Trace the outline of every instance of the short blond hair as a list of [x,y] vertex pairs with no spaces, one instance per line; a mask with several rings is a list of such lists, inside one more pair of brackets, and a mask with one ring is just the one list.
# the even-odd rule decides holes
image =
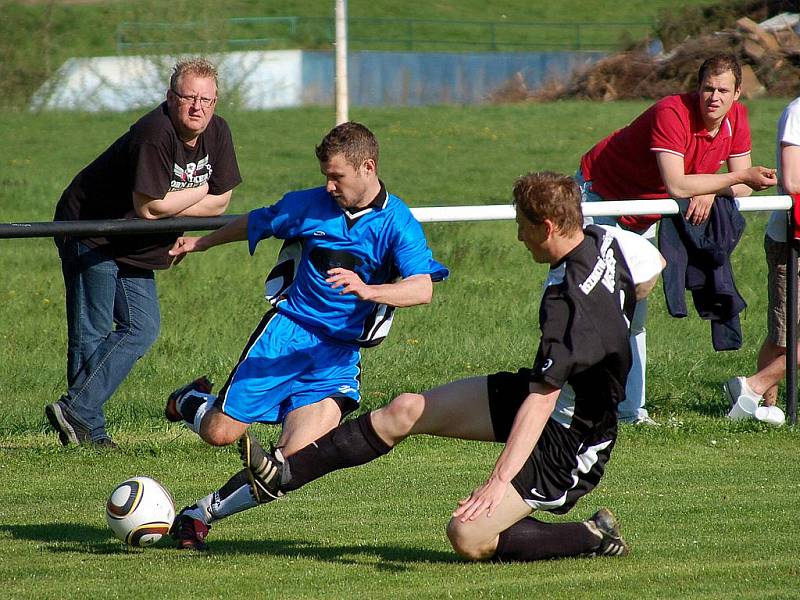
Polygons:
[[194,77],[213,79],[217,88],[219,87],[218,82],[218,73],[216,68],[211,62],[204,58],[200,57],[195,57],[178,61],[174,67],[170,80],[170,89],[174,92],[182,78],[188,74],[196,76]]

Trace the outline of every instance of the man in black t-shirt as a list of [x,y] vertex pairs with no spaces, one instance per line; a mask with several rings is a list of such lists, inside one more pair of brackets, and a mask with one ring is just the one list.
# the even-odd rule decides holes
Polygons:
[[[55,212],[56,221],[111,219],[156,219],[178,216],[217,216],[225,213],[234,187],[241,182],[229,127],[214,111],[217,99],[217,72],[215,66],[202,58],[179,61],[173,71],[165,102],[133,124],[130,129],[74,178],[62,195]],[[65,284],[68,333],[67,392],[57,402],[47,405],[44,412],[63,444],[87,444],[115,447],[105,427],[103,407],[140,357],[144,355],[157,337],[161,318],[153,270],[169,268],[171,261],[168,252],[179,233],[82,238],[66,237],[56,238]]]
[[455,552],[470,560],[535,560],[572,556],[625,555],[628,551],[613,513],[603,507],[586,521],[545,523],[529,516],[538,509],[562,515],[598,484],[617,436],[617,405],[623,398],[631,357],[628,336],[635,303],[650,292],[665,263],[656,249],[641,237],[619,229],[590,225],[583,231],[579,189],[570,177],[547,172],[520,177],[514,188],[519,237],[537,262],[551,265],[539,313],[541,337],[533,368],[459,380],[420,394],[404,393],[382,408],[345,423],[286,459],[277,450],[267,454],[248,433],[240,442],[241,455],[250,475],[252,495],[266,502],[334,470],[362,464],[383,455],[408,436],[422,434],[506,443],[489,478],[455,509],[447,531]]

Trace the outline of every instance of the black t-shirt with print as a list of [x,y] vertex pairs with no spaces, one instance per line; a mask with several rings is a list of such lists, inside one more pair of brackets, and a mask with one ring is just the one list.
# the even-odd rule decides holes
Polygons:
[[[194,147],[187,146],[179,137],[169,117],[166,102],[144,116],[97,158],[77,175],[63,193],[56,209],[55,220],[87,220],[135,218],[132,193],[137,192],[153,198],[163,198],[168,192],[200,186],[208,181],[209,193],[216,195],[224,193],[238,185],[241,181],[229,127],[222,117],[214,115]],[[171,260],[167,253],[179,233],[128,235],[88,238],[81,241],[122,263],[148,269],[168,269]]]

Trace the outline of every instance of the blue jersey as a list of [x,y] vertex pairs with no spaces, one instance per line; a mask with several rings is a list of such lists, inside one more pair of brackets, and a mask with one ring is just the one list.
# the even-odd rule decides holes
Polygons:
[[448,270],[433,258],[421,226],[401,200],[383,189],[376,200],[366,208],[354,213],[341,208],[324,187],[287,193],[277,204],[252,211],[249,215],[248,226],[249,249],[252,255],[260,240],[270,237],[302,240],[302,253],[292,285],[285,291],[285,299],[277,304],[278,310],[312,331],[333,339],[350,343],[362,335],[366,320],[373,311],[374,303],[361,300],[352,294],[340,295],[340,288],[334,289],[325,281],[329,268],[341,267],[354,271],[367,285],[377,285],[419,274],[429,274],[435,282],[448,277]]

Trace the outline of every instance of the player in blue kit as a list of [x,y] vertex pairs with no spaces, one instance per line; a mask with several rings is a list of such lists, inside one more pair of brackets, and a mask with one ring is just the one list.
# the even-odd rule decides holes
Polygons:
[[[378,343],[393,308],[430,303],[433,282],[447,278],[448,270],[432,258],[422,228],[401,200],[388,192],[378,176],[378,142],[365,126],[351,122],[334,127],[315,150],[327,185],[323,187],[289,193],[273,206],[258,209],[203,237],[180,237],[170,252],[179,262],[187,253],[201,251],[223,243],[247,240],[252,255],[261,239],[274,237],[286,240],[279,264],[270,276],[281,281],[280,290],[269,293],[274,308],[266,314],[250,338],[238,362],[217,396],[211,394],[211,383],[203,377],[170,394],[165,412],[168,420],[183,421],[211,445],[228,445],[242,436],[252,422],[283,424],[278,446],[286,457],[333,429],[343,417],[357,408],[360,401],[360,348]],[[221,488],[178,513],[172,532],[180,549],[206,549],[205,539],[211,522],[258,505],[251,492],[248,469],[241,470]]]

